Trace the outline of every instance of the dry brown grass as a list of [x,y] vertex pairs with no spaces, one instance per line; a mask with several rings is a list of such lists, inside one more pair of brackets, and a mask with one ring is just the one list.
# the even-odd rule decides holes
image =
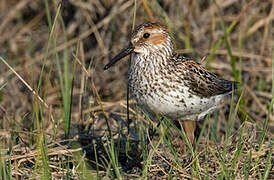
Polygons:
[[[131,31],[134,9],[134,1],[117,0],[89,0],[85,1],[70,0],[62,2],[62,9],[61,14],[65,26],[64,30],[60,18],[57,22],[54,34],[57,44],[56,50],[51,44],[45,66],[40,95],[49,106],[41,115],[43,120],[40,127],[47,134],[48,150],[48,157],[59,157],[55,160],[49,159],[52,177],[61,178],[67,170],[58,166],[60,159],[90,148],[90,142],[100,136],[104,145],[106,141],[106,122],[103,116],[107,116],[114,135],[116,135],[122,123],[126,123],[127,116],[126,109],[126,76],[128,68],[128,61],[124,60],[108,71],[103,71],[104,66],[114,54],[126,45]],[[241,126],[241,121],[245,118],[256,126],[254,133],[260,131],[267,116],[269,105],[273,97],[272,83],[273,79],[274,9],[274,0],[262,0],[241,1],[233,0],[199,1],[184,0],[149,1],[137,1],[136,25],[153,18],[167,25],[174,36],[174,42],[178,50],[190,57],[195,57],[197,61],[210,54],[212,48],[223,35],[222,20],[227,28],[232,22],[238,22],[227,37],[233,55],[236,59],[236,69],[241,72],[241,86],[243,93],[244,107],[246,114],[240,112],[233,129],[232,134],[237,135]],[[44,1],[17,0],[0,0],[0,54],[14,69],[36,92],[50,31]],[[26,178],[31,176],[37,155],[35,137],[38,133],[37,127],[34,115],[34,104],[41,104],[37,98],[9,68],[0,61],[0,145],[3,152],[13,152],[4,156],[4,159],[12,159],[12,175],[16,178]],[[62,112],[60,86],[55,60],[57,51],[61,57],[66,49],[69,53],[69,60],[72,66],[78,43],[79,53],[72,98],[71,142],[77,142],[82,145],[75,149],[72,143],[62,143],[64,132],[62,128]],[[215,73],[227,79],[234,80],[230,58],[226,45],[223,42],[217,50],[213,59],[207,66]],[[151,178],[165,178],[169,176],[172,160],[168,155],[161,155],[165,150],[164,144],[154,156],[150,166]],[[218,134],[218,144],[213,144],[211,151],[216,152],[222,148],[231,103],[227,100],[224,107],[220,109],[217,117],[216,130]],[[269,149],[274,130],[274,117],[272,108],[265,142],[262,151],[256,152],[259,135],[252,140],[250,147],[254,152],[252,159],[255,161],[257,153],[261,154],[261,162],[265,162]],[[133,100],[130,103],[130,117],[135,123],[147,124]],[[187,166],[192,161],[185,156],[179,157],[186,167],[184,170],[174,166],[181,178],[191,178],[191,166]],[[219,175],[218,163],[214,157],[206,157],[208,162],[213,162],[209,170],[212,180]],[[58,3],[54,1],[49,1],[51,17],[53,22]],[[86,152],[88,161],[94,169],[94,154]],[[244,148],[245,155],[240,160],[239,166],[243,167],[245,161],[244,157],[248,157],[249,147]],[[202,162],[206,155],[205,150],[200,152],[201,169],[207,169]],[[129,174],[127,178],[140,177],[140,170]],[[216,115],[210,117],[208,128],[213,126]],[[56,135],[56,143],[53,136],[58,121],[60,125]],[[235,150],[235,139],[231,141],[231,152]],[[107,173],[101,168],[99,174],[103,177]],[[258,178],[257,174],[250,174],[250,178]],[[96,90],[102,101],[97,101]],[[137,168],[142,160],[137,158]],[[270,178],[274,178],[273,169],[270,174]],[[237,174],[236,178],[242,178],[242,174]],[[74,174],[70,178],[80,178]],[[139,156],[138,151],[134,156]],[[88,72],[84,72],[84,66]],[[133,122],[131,126],[136,127]],[[12,148],[8,149],[11,144]]]

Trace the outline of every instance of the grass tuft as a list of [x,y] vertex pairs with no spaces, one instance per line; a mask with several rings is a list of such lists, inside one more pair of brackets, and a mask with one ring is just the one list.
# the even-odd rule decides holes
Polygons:
[[[273,148],[274,62],[273,39],[270,31],[273,27],[273,15],[274,3],[270,1],[187,1],[183,0],[165,1],[64,1],[60,3],[48,0],[40,1],[1,1],[0,16],[4,20],[0,22],[0,63],[4,63],[0,68],[0,179],[161,179],[274,179],[273,170]],[[126,86],[128,65],[124,59],[108,72],[101,69],[117,51],[127,44],[130,34],[137,25],[148,20],[165,23],[172,34],[172,40],[179,51],[194,59],[200,59],[208,54],[206,66],[210,66],[211,71],[222,77],[239,82],[239,90],[222,103],[222,107],[217,111],[207,116],[204,122],[197,122],[198,127],[196,143],[192,145],[181,130],[183,126],[167,118],[158,118],[155,122],[149,119],[149,115],[141,111],[134,100],[130,97],[129,90]]]

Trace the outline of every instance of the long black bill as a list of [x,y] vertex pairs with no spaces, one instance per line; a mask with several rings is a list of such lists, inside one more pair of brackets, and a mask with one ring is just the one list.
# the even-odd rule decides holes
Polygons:
[[124,57],[128,55],[132,52],[133,52],[134,48],[132,44],[131,43],[127,46],[129,47],[124,48],[121,52],[112,59],[110,61],[106,66],[105,64],[104,70],[106,70],[110,68],[112,66],[117,62],[123,58]]

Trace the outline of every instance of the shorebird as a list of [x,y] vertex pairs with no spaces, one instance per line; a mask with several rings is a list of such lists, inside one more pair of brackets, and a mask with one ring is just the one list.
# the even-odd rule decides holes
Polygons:
[[189,141],[193,144],[194,138],[194,131],[196,127],[196,122],[203,119],[209,113],[216,109],[221,99],[232,92],[237,86],[235,82],[224,79],[207,70],[199,63],[189,58],[187,58],[181,54],[175,53],[171,38],[166,26],[159,23],[148,22],[138,26],[133,32],[129,44],[104,67],[105,71],[125,56],[132,54],[132,59],[128,74],[128,81],[130,93],[136,100],[139,106],[153,118],[159,115],[181,122],[184,130]]

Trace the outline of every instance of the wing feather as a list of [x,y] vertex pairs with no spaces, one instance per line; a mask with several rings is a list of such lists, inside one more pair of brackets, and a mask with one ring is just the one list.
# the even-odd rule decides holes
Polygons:
[[189,91],[194,94],[201,97],[209,97],[224,94],[228,94],[237,89],[237,83],[235,82],[224,79],[211,72],[206,69],[200,64],[179,54],[178,53],[175,57],[176,58],[177,56],[177,61],[174,61],[176,65],[176,68],[181,68],[177,66],[182,66],[185,70],[182,78],[186,82],[185,86],[186,84],[189,88]]

